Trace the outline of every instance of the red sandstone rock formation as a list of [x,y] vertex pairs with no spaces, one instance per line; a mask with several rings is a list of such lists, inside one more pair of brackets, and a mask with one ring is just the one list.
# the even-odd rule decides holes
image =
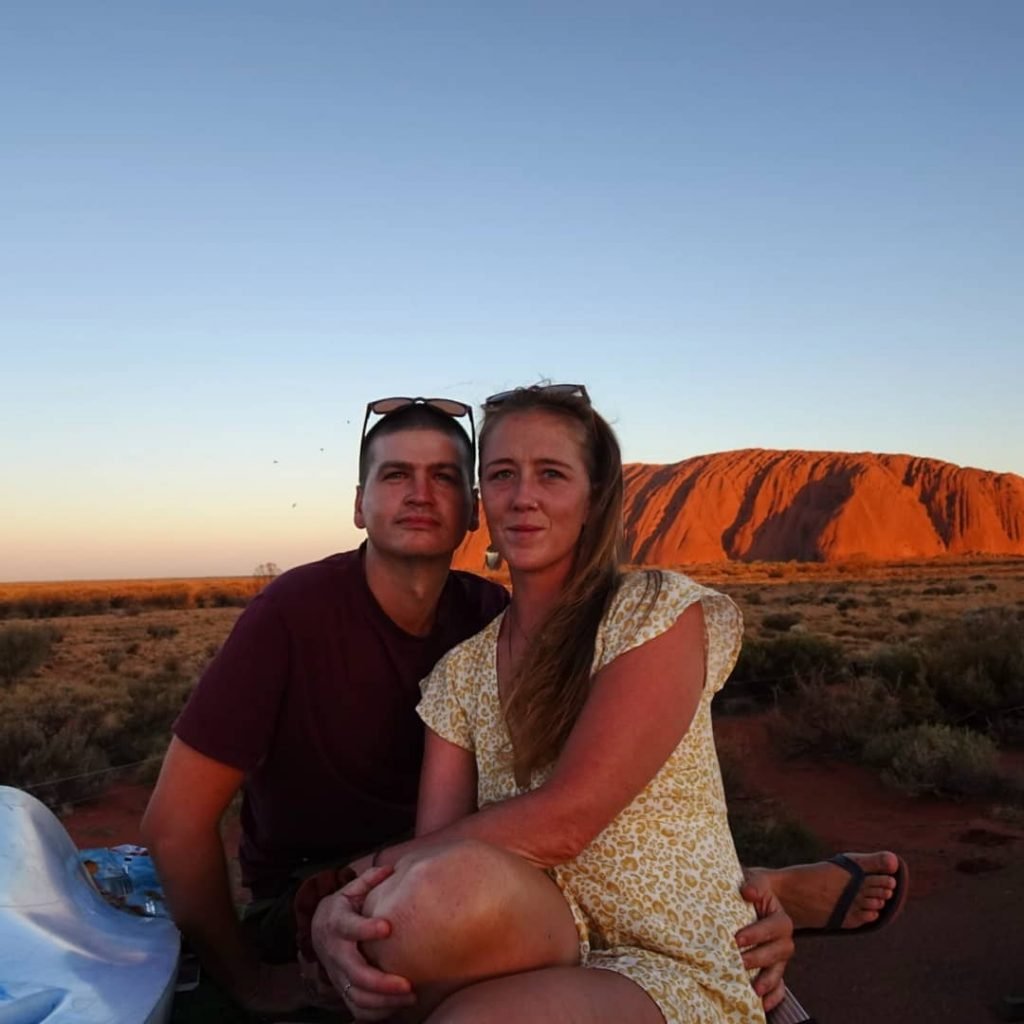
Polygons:
[[[965,554],[1024,555],[1024,477],[957,466],[932,459],[898,455],[748,449],[696,457],[671,465],[630,464],[625,467],[625,529],[628,560],[635,563],[658,564],[736,560],[789,561],[894,560]],[[456,552],[456,567],[480,569],[489,537],[485,524]]]

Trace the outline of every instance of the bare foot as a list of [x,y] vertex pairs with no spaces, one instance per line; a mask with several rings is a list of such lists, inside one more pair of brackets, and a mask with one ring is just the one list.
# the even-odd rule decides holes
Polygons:
[[[766,881],[792,919],[796,929],[824,928],[851,879],[850,873],[838,865],[825,861],[777,869],[755,868],[746,870],[747,878]],[[886,850],[874,853],[851,853],[846,855],[861,867],[865,876],[842,922],[841,929],[854,929],[874,922],[896,889],[895,873],[900,863],[895,854]]]

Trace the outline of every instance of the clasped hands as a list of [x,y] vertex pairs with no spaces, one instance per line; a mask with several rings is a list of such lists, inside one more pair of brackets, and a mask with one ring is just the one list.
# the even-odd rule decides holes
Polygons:
[[[322,993],[331,989],[341,996],[357,1021],[382,1021],[417,1001],[409,980],[380,971],[365,960],[358,943],[386,938],[392,929],[388,920],[363,916],[362,909],[367,894],[394,872],[392,866],[370,867],[354,878],[351,869],[325,871],[307,880],[297,894],[295,903],[299,934],[299,963],[306,985]],[[785,996],[784,969],[793,952],[793,923],[764,879],[757,879],[741,888],[744,899],[755,907],[758,919],[735,934],[746,969],[759,971],[752,982],[767,1012],[779,1004]]]

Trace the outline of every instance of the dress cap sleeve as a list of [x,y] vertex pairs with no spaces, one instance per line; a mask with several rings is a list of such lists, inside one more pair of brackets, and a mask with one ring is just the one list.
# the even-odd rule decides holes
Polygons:
[[469,751],[475,751],[473,732],[465,703],[469,681],[465,672],[461,672],[458,646],[443,657],[428,676],[420,682],[421,698],[417,706],[417,713],[427,727],[447,741]]
[[594,667],[595,673],[619,656],[653,639],[669,629],[692,604],[701,602],[705,623],[706,672],[705,689],[714,694],[722,687],[738,658],[743,636],[742,616],[736,604],[726,595],[701,585],[681,574],[662,570],[646,570],[629,573],[625,576],[602,622],[597,638]]

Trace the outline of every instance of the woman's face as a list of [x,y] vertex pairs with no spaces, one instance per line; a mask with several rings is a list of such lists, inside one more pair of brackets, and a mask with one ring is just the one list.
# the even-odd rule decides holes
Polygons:
[[569,570],[588,511],[591,486],[583,451],[584,429],[574,421],[559,414],[538,410],[507,414],[488,432],[483,450],[480,487],[492,540],[513,571],[530,572]]

